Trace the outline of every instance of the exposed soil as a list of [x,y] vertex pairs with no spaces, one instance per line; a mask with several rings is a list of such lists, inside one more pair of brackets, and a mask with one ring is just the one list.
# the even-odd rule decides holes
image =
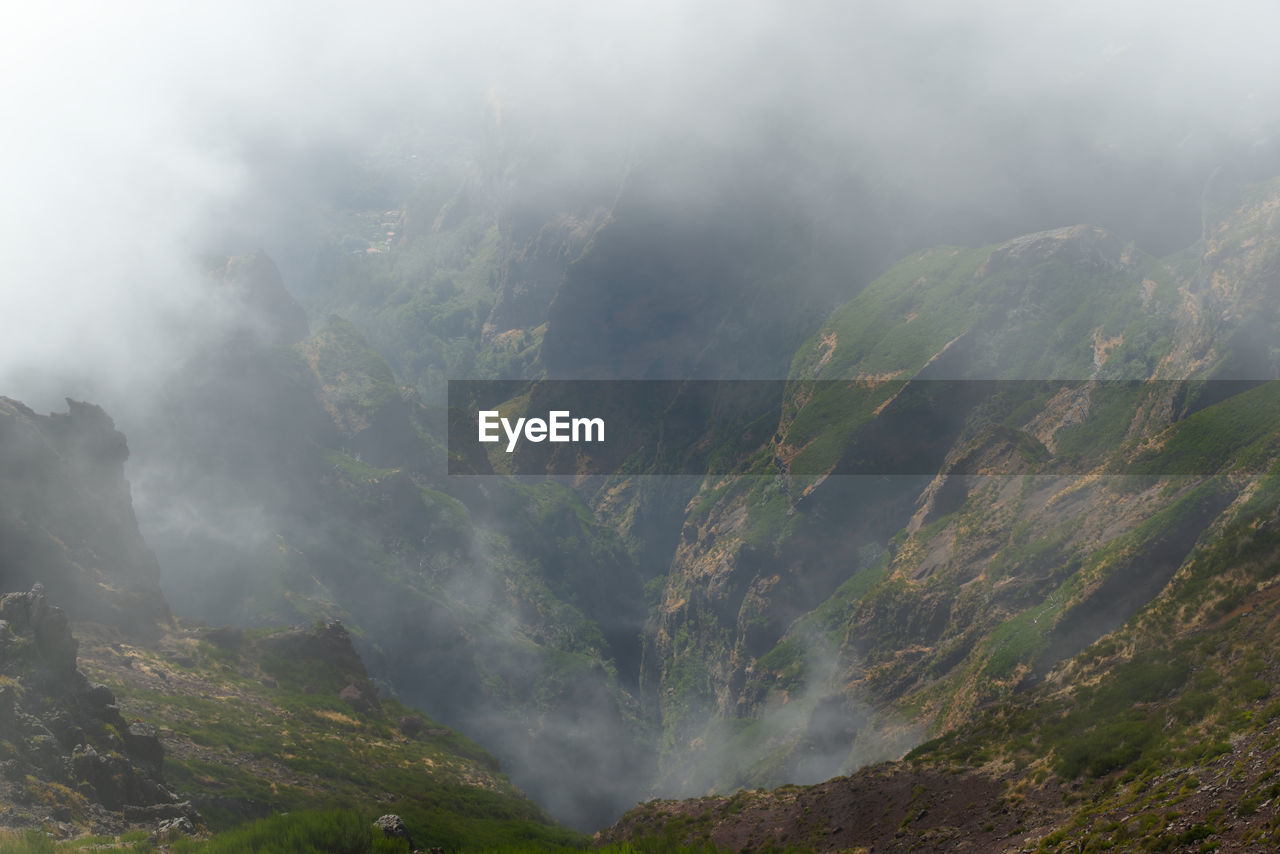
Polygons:
[[[1121,850],[1275,852],[1275,829],[1280,823],[1280,796],[1267,797],[1267,783],[1279,778],[1280,756],[1273,746],[1280,741],[1279,720],[1260,732],[1234,740],[1231,750],[1198,767],[1172,770],[1137,789],[1110,789],[1106,781],[1063,784],[1053,777],[1040,787],[1030,786],[1024,774],[940,769],[906,762],[883,764],[817,785],[678,801],[652,801],[637,807],[595,838],[598,844],[655,837],[692,844],[709,842],[723,850],[748,852],[786,846],[823,852],[1003,852]],[[1092,811],[1100,799],[1117,806]],[[1127,838],[1116,834],[1127,827]]]
[[1001,775],[972,772],[949,773],[904,763],[888,763],[809,787],[788,786],[772,791],[741,792],[731,797],[713,797],[683,801],[652,801],[631,811],[615,825],[597,836],[600,843],[675,833],[682,842],[708,841],[725,850],[750,851],[775,846],[796,846],[822,851],[888,852],[1017,851],[1032,847],[1068,814],[1058,789],[1037,789],[1024,796],[1009,796],[1009,779]]

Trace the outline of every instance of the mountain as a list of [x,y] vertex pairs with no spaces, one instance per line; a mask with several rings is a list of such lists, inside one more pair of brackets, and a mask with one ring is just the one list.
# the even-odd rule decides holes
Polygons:
[[[598,829],[652,794],[719,798],[641,806],[606,834],[620,841],[656,834],[733,846],[766,844],[747,822],[776,825],[779,846],[1064,844],[1078,827],[1111,844],[1256,840],[1270,817],[1267,775],[1236,750],[1269,751],[1271,654],[1264,644],[1274,546],[1277,375],[1276,180],[1206,204],[1201,242],[1157,258],[1106,229],[1079,224],[973,248],[944,246],[914,252],[828,310],[821,305],[842,290],[833,258],[766,174],[688,211],[670,208],[670,188],[638,169],[608,198],[588,190],[532,206],[463,183],[454,193],[428,188],[377,225],[392,242],[340,237],[329,276],[292,294],[266,254],[201,260],[227,320],[159,390],[153,408],[129,412],[130,449],[101,408],[79,403],[52,417],[3,402],[4,572],[20,590],[39,582],[82,628],[81,668],[106,684],[118,707],[153,723],[168,754],[164,777],[218,830],[281,810],[329,806],[322,780],[347,780],[343,805],[396,804],[412,825],[443,824],[439,845],[528,830],[548,846],[571,840],[518,792],[578,830]],[[778,395],[754,398],[731,474],[655,478],[659,457],[636,457],[627,476],[568,478],[446,475],[441,380],[456,373],[493,377],[777,377]],[[706,424],[672,419],[665,443],[711,465]],[[676,381],[651,406],[678,414],[687,394]],[[1209,786],[1229,788],[1234,819],[1208,805]],[[913,473],[884,474],[885,441]],[[433,818],[414,802],[464,798]],[[335,749],[304,758],[290,737]],[[516,475],[538,472],[535,456],[514,456]],[[1000,810],[958,808],[957,791]],[[399,777],[401,761],[437,770]],[[785,299],[779,282],[810,282]]]
[[[586,481],[577,486],[600,519],[619,525],[627,542],[642,542],[649,608],[640,694],[660,727],[658,790],[698,792],[826,777],[903,753],[933,733],[951,731],[1044,685],[1058,685],[1075,657],[1157,605],[1227,526],[1270,501],[1263,475],[1274,461],[1273,397],[1275,308],[1273,208],[1277,184],[1250,187],[1239,199],[1206,210],[1205,239],[1182,252],[1156,259],[1101,228],[1078,226],[1039,232],[982,248],[943,247],[916,252],[824,320],[790,360],[796,396],[812,388],[803,381],[940,382],[968,391],[945,404],[964,407],[949,432],[930,436],[939,476],[884,479],[821,473],[849,472],[861,443],[908,426],[920,411],[909,395],[873,400],[863,412],[844,408],[837,383],[810,397],[785,400],[752,476],[688,482]],[[611,281],[610,270],[635,268],[634,256],[620,255],[613,269],[603,261],[614,219],[565,275],[584,329],[610,330],[615,316],[643,317],[646,285],[610,292],[608,305],[583,298],[585,283]],[[665,519],[648,511],[659,492],[668,498]],[[1229,603],[1242,594],[1221,579],[1216,586]],[[543,352],[562,330],[561,322],[548,323]],[[945,472],[1017,472],[1016,478]],[[589,374],[623,369],[598,362]],[[634,537],[636,518],[654,526]],[[570,362],[590,365],[585,350]]]
[[[1173,478],[1179,471],[1217,473],[1242,449],[1220,441],[1216,458],[1201,458],[1196,436],[1233,422],[1252,443],[1266,392],[1221,383],[1189,392],[1167,383],[1135,394],[1121,380],[1249,380],[1275,376],[1266,330],[1275,305],[1265,276],[1272,245],[1265,216],[1274,183],[1215,213],[1203,248],[1155,259],[1103,229],[1081,226],[1045,231],[979,249],[944,247],[914,253],[834,312],[787,359],[795,392],[783,401],[751,477],[580,482],[578,499],[556,484],[431,480],[429,407],[418,411],[421,445],[390,439],[368,445],[382,471],[345,471],[348,485],[385,490],[398,476],[456,497],[469,519],[500,535],[553,596],[572,605],[542,625],[524,622],[518,634],[542,644],[575,613],[607,638],[606,669],[584,682],[608,687],[611,660],[632,710],[615,719],[628,740],[658,748],[658,790],[692,792],[824,777],[902,752],[1032,684],[1148,604],[1249,488],[1245,480]],[[518,335],[541,337],[545,367],[591,375],[666,372],[618,335],[596,346],[582,338],[628,317],[638,335],[661,328],[665,354],[677,338],[700,348],[703,369],[716,373],[714,332],[747,322],[713,314],[740,308],[704,287],[751,288],[732,278],[726,259],[758,273],[773,244],[747,240],[757,225],[719,222],[735,242],[654,219],[625,190],[610,213],[550,254],[564,261],[563,285]],[[1018,470],[1018,479],[962,475],[878,480],[820,473],[846,471],[859,442],[910,425],[916,413],[907,394],[850,412],[830,384],[806,400],[804,380],[957,381],[997,381],[986,398],[950,401],[964,415],[929,441],[939,470]],[[333,425],[353,440],[416,396],[392,394],[394,372],[380,366],[351,323],[334,320],[302,347]],[[650,313],[670,304],[654,287],[674,281],[710,313],[706,324],[675,328]],[[376,641],[400,685],[430,673],[455,685],[468,683],[458,671],[394,661],[412,641],[380,632]],[[392,512],[364,510],[379,532],[346,566],[365,566],[386,547]],[[442,714],[461,723],[489,702],[483,687]],[[450,202],[438,214],[425,246],[449,239]],[[491,647],[468,660],[486,669],[511,656],[510,648]],[[495,248],[486,263],[507,272],[527,269]],[[628,652],[625,625],[638,631],[647,619],[642,652]],[[518,692],[501,701],[535,709],[542,701]],[[1017,380],[1079,380],[1062,389]],[[324,593],[347,610],[359,595]],[[778,251],[775,262],[794,272],[797,257]],[[552,244],[567,233],[548,226],[537,233]],[[440,531],[409,550],[451,541]],[[503,741],[500,724],[482,738],[495,745]],[[498,670],[504,686],[522,684],[512,672]],[[396,531],[433,530],[419,519]],[[1207,398],[1226,389],[1235,403]],[[608,347],[639,363],[616,362]],[[692,324],[702,310],[677,312]],[[536,524],[513,523],[533,510]],[[529,610],[510,609],[520,626]]]
[[[939,476],[865,490],[856,476],[787,477],[805,454],[838,470],[843,454],[895,413],[889,385],[877,411],[843,412],[820,392],[783,408],[768,476],[749,486],[708,480],[703,507],[672,566],[655,641],[674,695],[676,755],[699,748],[705,755],[684,778],[718,790],[825,777],[897,755],[932,732],[903,765],[883,766],[814,787],[641,807],[610,833],[618,839],[668,825],[678,838],[752,847],[771,841],[828,850],[857,844],[947,851],[961,840],[1003,850],[1038,844],[1045,850],[1266,845],[1272,822],[1268,759],[1274,751],[1273,654],[1263,639],[1273,618],[1277,454],[1274,334],[1277,182],[1251,188],[1235,207],[1217,212],[1198,251],[1152,260],[1097,229],[1079,227],[1032,235],[980,250],[939,248],[910,257],[837,312],[796,355],[792,377],[1002,379],[945,443]],[[999,475],[946,474],[975,456]],[[814,534],[814,520],[846,519],[839,533]],[[1082,380],[1068,385],[1015,381],[1047,377]],[[756,640],[772,618],[776,645]],[[970,792],[980,809],[957,805]]]

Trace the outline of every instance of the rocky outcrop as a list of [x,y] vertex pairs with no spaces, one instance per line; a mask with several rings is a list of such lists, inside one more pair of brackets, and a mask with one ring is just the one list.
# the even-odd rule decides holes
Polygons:
[[68,400],[68,412],[44,416],[11,399],[0,397],[0,585],[8,589],[28,588],[39,580],[73,618],[91,618],[137,632],[170,615],[159,587],[160,566],[140,535],[123,466],[130,452],[123,435],[115,429],[112,419],[97,405]]
[[5,594],[0,600],[0,744],[4,745],[0,768],[0,799],[13,805],[2,819],[9,827],[53,822],[62,833],[80,831],[117,832],[129,824],[153,825],[152,817],[199,819],[197,813],[165,787],[162,767],[165,754],[154,727],[140,720],[126,721],[117,707],[113,692],[105,686],[91,683],[76,667],[76,646],[64,610],[49,603],[42,585],[37,584],[30,592]]
[[384,838],[405,841],[410,849],[414,848],[413,842],[406,826],[400,816],[393,814],[386,814],[375,820],[374,826],[383,833]]

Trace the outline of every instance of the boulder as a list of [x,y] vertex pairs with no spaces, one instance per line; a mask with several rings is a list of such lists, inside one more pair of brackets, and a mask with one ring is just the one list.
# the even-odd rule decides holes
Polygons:
[[374,826],[383,832],[384,838],[405,840],[412,851],[415,847],[404,822],[399,815],[387,814],[375,819]]

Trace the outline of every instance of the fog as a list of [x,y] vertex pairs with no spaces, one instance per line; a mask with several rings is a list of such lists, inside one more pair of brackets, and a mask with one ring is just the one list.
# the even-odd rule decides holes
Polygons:
[[0,371],[6,391],[44,404],[96,381],[112,385],[111,397],[145,392],[188,336],[172,334],[172,318],[202,297],[187,260],[196,252],[266,249],[293,274],[310,245],[314,210],[330,204],[345,170],[373,151],[398,146],[422,160],[475,157],[479,136],[496,125],[517,142],[555,150],[557,170],[600,170],[599,181],[618,181],[620,165],[674,150],[789,150],[821,175],[853,175],[948,222],[956,238],[989,238],[1031,214],[1050,226],[1089,217],[1152,243],[1168,232],[1169,216],[1188,229],[1194,215],[1168,209],[1195,199],[1213,168],[1274,163],[1280,62],[1267,38],[1279,13],[1269,4],[1086,3],[1051,9],[1012,2],[898,4],[628,3],[594,4],[227,4],[174,7],[162,3],[29,5],[10,12],[2,39],[5,193],[0,209],[6,266],[0,310],[11,321],[0,345]]
[[[834,305],[909,250],[936,242],[981,243],[1077,222],[1098,224],[1158,255],[1194,243],[1212,182],[1239,183],[1280,173],[1280,60],[1273,37],[1280,15],[1273,4],[1074,3],[1055,6],[986,0],[972,3],[431,3],[28,4],[9,12],[0,39],[0,161],[6,165],[0,227],[4,275],[0,288],[0,393],[49,411],[67,396],[101,403],[129,436],[144,436],[166,382],[239,322],[227,295],[210,288],[197,257],[266,250],[317,327],[328,309],[316,299],[317,252],[327,214],[342,208],[400,208],[422,182],[475,177],[529,202],[577,188],[607,201],[627,180],[654,179],[648,199],[695,218],[730,186],[758,181],[778,194],[753,197],[801,212],[824,246],[847,245],[821,295]],[[253,490],[226,478],[197,498],[180,492],[190,477],[132,469],[143,529],[206,540],[233,540],[251,554],[274,534]],[[590,741],[595,730],[576,721],[574,739]],[[603,750],[622,727],[598,729]],[[845,769],[819,762],[807,776]]]

